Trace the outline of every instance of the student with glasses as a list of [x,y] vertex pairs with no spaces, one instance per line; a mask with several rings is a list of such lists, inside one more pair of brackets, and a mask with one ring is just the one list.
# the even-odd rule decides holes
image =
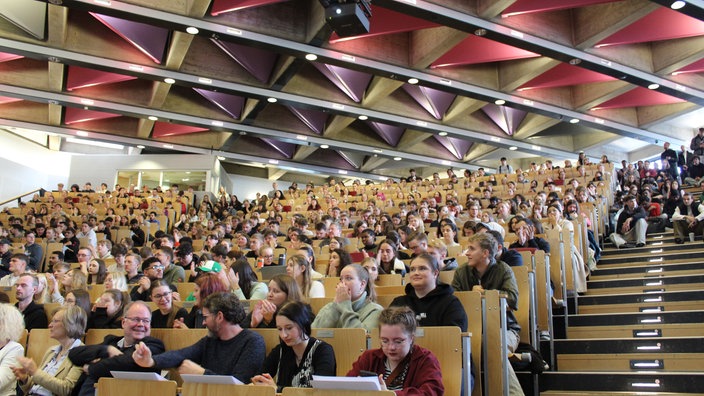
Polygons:
[[[163,279],[164,273],[164,265],[155,257],[150,257],[143,261],[142,266],[143,277],[139,279],[138,284],[131,289],[130,296],[131,300],[135,301],[139,300],[144,301],[151,301],[151,296],[149,293],[152,281]],[[177,293],[177,288],[171,284],[169,286],[172,291]],[[180,301],[180,296],[178,298]]]
[[431,351],[414,344],[415,333],[417,325],[415,312],[406,306],[388,307],[382,311],[378,318],[379,330],[380,348],[366,350],[353,365],[347,376],[353,377],[362,375],[362,371],[377,373],[382,390],[395,390],[397,395],[444,395],[444,389],[439,361]]
[[184,308],[180,307],[174,306],[172,292],[169,283],[162,279],[152,281],[149,293],[151,297],[151,301],[156,304],[157,309],[152,312],[151,318],[152,328],[173,328],[176,320],[185,318],[189,313]]

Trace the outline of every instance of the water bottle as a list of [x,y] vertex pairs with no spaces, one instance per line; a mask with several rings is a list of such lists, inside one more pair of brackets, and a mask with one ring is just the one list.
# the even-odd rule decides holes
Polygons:
[[278,258],[278,265],[283,266],[287,265],[286,264],[286,255],[285,253],[281,253]]

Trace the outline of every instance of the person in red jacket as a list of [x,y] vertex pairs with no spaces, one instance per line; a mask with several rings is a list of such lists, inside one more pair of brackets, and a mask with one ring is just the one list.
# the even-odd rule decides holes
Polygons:
[[382,390],[393,390],[399,396],[423,395],[427,396],[444,395],[444,388],[439,361],[429,350],[414,344],[414,337],[417,325],[415,314],[410,308],[403,306],[385,308],[381,313],[378,320],[381,349],[372,349],[365,351],[353,365],[347,376],[360,376],[363,371],[377,373]]

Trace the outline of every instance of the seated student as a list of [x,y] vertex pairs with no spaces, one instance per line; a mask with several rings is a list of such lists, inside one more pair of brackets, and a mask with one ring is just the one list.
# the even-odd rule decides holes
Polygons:
[[11,371],[10,367],[18,367],[19,361],[24,355],[24,347],[18,342],[25,329],[24,325],[23,316],[17,308],[7,303],[1,303],[0,308],[0,339],[0,396],[12,396],[17,394],[17,382]]
[[623,200],[623,208],[618,215],[616,229],[610,236],[611,241],[618,248],[640,247],[645,246],[646,242],[647,226],[647,222],[645,219],[647,215],[644,209],[638,206],[635,195],[627,195]]
[[372,229],[368,228],[362,231],[360,237],[361,243],[362,241],[363,247],[359,249],[361,251],[373,256],[373,255],[377,254],[378,247],[375,243],[376,234]]
[[504,245],[504,240],[502,235],[498,231],[491,230],[486,232],[493,236],[496,240],[498,245],[497,248],[497,256],[496,258],[498,261],[502,261],[512,267],[517,266],[523,266],[523,258],[519,252],[513,249],[507,249]]
[[312,326],[316,328],[365,328],[368,332],[377,327],[377,316],[384,307],[375,303],[376,297],[373,282],[370,281],[369,272],[359,264],[351,264],[344,267],[340,276],[340,282],[337,287],[334,301],[325,305],[318,313]]
[[[132,301],[142,300],[143,301],[150,301],[149,290],[151,286],[151,282],[163,278],[164,266],[156,257],[149,257],[143,261],[141,266],[144,277],[139,278],[137,285],[133,287],[129,294]],[[171,289],[173,292],[177,292],[177,288],[173,285],[171,285]]]
[[397,297],[391,302],[390,306],[409,306],[419,317],[419,326],[458,326],[463,331],[467,331],[468,323],[466,313],[459,299],[453,295],[454,289],[449,285],[439,282],[439,268],[438,263],[434,256],[424,253],[411,260],[408,282],[405,288],[405,295]]
[[516,242],[512,243],[509,247],[509,249],[525,248],[534,248],[545,251],[546,253],[550,253],[550,245],[545,239],[535,236],[535,229],[531,220],[521,217],[516,217],[515,230],[518,238]]
[[[254,272],[245,257],[240,257],[231,265],[229,270],[226,272],[229,283],[230,290],[237,295],[240,300],[261,300],[265,299],[268,293],[268,289],[266,283],[258,281],[257,275]],[[226,255],[229,259],[232,250]]]
[[132,354],[134,360],[140,367],[162,369],[178,367],[181,374],[213,375],[231,375],[245,383],[249,383],[254,375],[259,372],[265,357],[265,345],[262,336],[247,329],[242,329],[241,324],[246,315],[239,299],[232,293],[219,292],[206,297],[202,308],[203,322],[212,335],[205,336],[193,345],[182,349],[170,351],[154,356],[149,348],[143,343],[139,343]]
[[457,260],[453,257],[448,258],[447,256],[448,252],[447,247],[442,240],[437,239],[429,242],[427,249],[427,253],[434,256],[438,262],[440,271],[451,271],[457,269],[458,265]]
[[124,307],[130,302],[129,297],[126,292],[122,292],[116,289],[109,289],[104,292],[93,308],[93,312],[89,315],[88,324],[88,328],[102,329],[113,328],[120,328],[121,325]]
[[228,287],[219,276],[213,273],[205,273],[197,278],[195,282],[196,285],[193,292],[194,304],[191,310],[185,318],[177,318],[174,322],[174,328],[179,328],[183,329],[192,328],[204,328],[204,317],[202,311],[203,303],[208,296],[214,293],[228,291]]
[[672,218],[675,240],[676,244],[681,244],[688,240],[688,234],[692,233],[696,236],[701,235],[704,230],[704,204],[694,204],[692,193],[686,192],[683,196],[682,202],[676,208]]
[[313,315],[308,305],[301,302],[288,302],[276,313],[276,325],[279,332],[280,342],[269,354],[264,361],[261,375],[257,375],[252,378],[252,383],[256,385],[268,385],[277,387],[277,392],[281,392],[284,387],[311,387],[310,381],[313,375],[336,376],[336,362],[333,347],[327,343],[311,336],[311,324]]
[[151,325],[150,308],[143,301],[136,301],[129,304],[126,308],[124,317],[122,321],[123,336],[107,335],[101,344],[95,345],[79,346],[71,349],[68,356],[71,362],[75,365],[84,367],[85,377],[81,386],[75,385],[79,390],[78,395],[83,396],[95,396],[94,386],[101,377],[112,377],[111,371],[148,371],[155,372],[155,369],[145,369],[136,364],[132,357],[132,353],[138,343],[151,351],[151,353],[158,354],[164,352],[165,348],[162,340],[150,337]]
[[[343,268],[352,263],[352,259],[349,253],[343,249],[340,248],[330,249],[330,256],[326,277],[339,277]],[[332,243],[337,242],[333,238]]]
[[316,298],[321,297],[325,297],[325,291],[322,283],[312,279],[312,268],[311,264],[303,254],[294,254],[287,259],[286,266],[287,274],[296,280],[301,291],[304,299]]
[[381,344],[380,349],[371,349],[364,351],[357,361],[353,363],[352,369],[346,375],[351,377],[360,376],[363,370],[378,373],[380,384],[383,390],[394,390],[398,396],[413,395],[424,395],[431,396],[444,394],[444,386],[442,382],[442,375],[439,362],[432,352],[415,344],[414,339],[417,325],[415,312],[406,306],[384,308],[379,317],[379,337]]
[[397,254],[398,248],[396,244],[388,239],[386,239],[380,243],[378,247],[378,253],[376,257],[377,265],[378,263],[379,274],[391,274],[395,273],[399,274],[403,277],[408,271],[408,267],[401,260],[397,258]]
[[256,303],[254,307],[249,313],[243,324],[243,327],[256,328],[276,328],[275,316],[278,311],[285,303],[293,301],[304,301],[303,297],[297,282],[291,276],[283,274],[278,274],[273,277],[269,283],[267,298]]
[[186,317],[188,313],[184,308],[174,306],[173,302],[172,291],[169,284],[164,279],[152,281],[149,293],[151,297],[151,301],[156,304],[158,309],[154,310],[151,317],[152,324],[152,328],[173,328],[175,321]]

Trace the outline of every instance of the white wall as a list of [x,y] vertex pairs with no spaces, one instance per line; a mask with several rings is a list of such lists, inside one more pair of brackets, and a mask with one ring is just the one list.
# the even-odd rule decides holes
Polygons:
[[[72,158],[70,154],[52,151],[37,144],[24,139],[6,131],[0,131],[0,199],[5,199],[39,188],[50,190],[55,189],[59,182],[66,184],[69,177]],[[23,199],[27,202],[32,196]]]
[[[267,193],[272,190],[272,185],[273,181],[266,179],[252,177],[240,175],[228,175],[231,181],[232,188],[227,190],[230,194],[236,194],[238,198],[241,201],[245,199],[256,199],[256,192]],[[291,182],[281,181],[276,181],[278,184],[278,188],[285,193],[291,184]]]

